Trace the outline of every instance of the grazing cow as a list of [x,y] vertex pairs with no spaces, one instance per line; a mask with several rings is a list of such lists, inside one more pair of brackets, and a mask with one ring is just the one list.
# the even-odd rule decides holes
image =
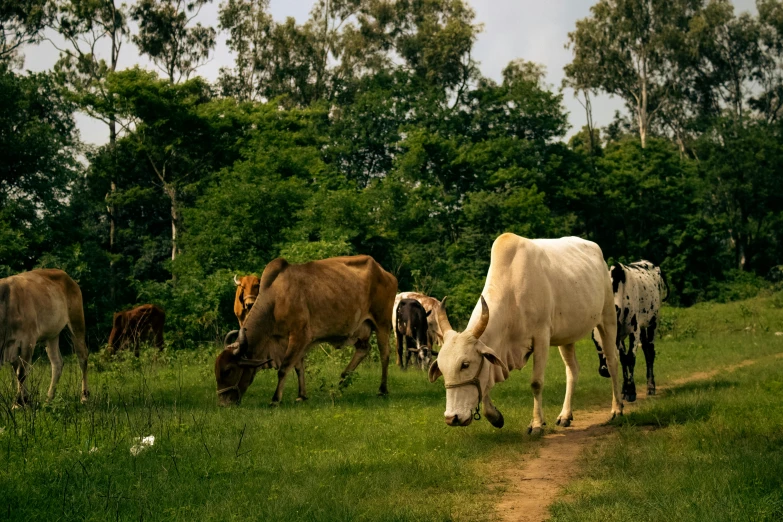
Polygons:
[[[343,380],[369,353],[371,332],[375,330],[381,356],[382,374],[379,394],[386,395],[392,309],[398,281],[369,256],[353,256],[332,258],[293,266],[280,257],[267,264],[261,277],[260,296],[240,330],[228,334],[224,351],[216,358],[215,371],[220,405],[238,404],[252,381],[257,369],[270,366],[278,369],[278,383],[272,399],[272,406],[281,400],[287,374],[295,367],[299,378],[299,400],[306,399],[304,375],[300,365],[308,349],[324,341],[339,346],[355,345],[355,351],[352,359],[342,374]],[[228,345],[228,340],[235,334],[238,340]]]
[[[619,353],[623,371],[623,399],[633,403],[636,399],[636,389],[634,379],[637,345],[641,341],[647,368],[647,395],[654,395],[656,389],[653,369],[655,356],[654,342],[661,302],[669,298],[668,286],[660,268],[648,261],[643,260],[627,265],[617,264],[612,266],[609,271],[611,277],[617,323],[616,345]],[[604,356],[599,345],[597,344],[599,359],[599,373],[605,377],[609,376]],[[625,338],[629,338],[629,348],[625,347]],[[662,298],[664,289],[666,289],[666,297]]]
[[115,313],[113,319],[113,326],[109,339],[109,353],[115,353],[124,348],[128,343],[134,347],[134,355],[138,358],[140,345],[144,339],[154,343],[158,350],[162,351],[164,347],[164,339],[163,335],[165,322],[165,311],[158,306],[151,304],[145,304],[129,310]]
[[562,410],[557,419],[557,425],[569,426],[573,418],[571,400],[579,370],[574,344],[597,326],[612,378],[612,416],[622,413],[618,382],[617,352],[613,342],[616,332],[611,283],[601,250],[596,244],[576,237],[553,239],[528,239],[507,233],[496,238],[491,251],[491,261],[484,288],[465,331],[460,333],[452,330],[444,309],[439,313],[439,321],[444,330],[444,345],[428,372],[431,383],[443,375],[446,389],[445,422],[451,426],[467,426],[474,418],[480,418],[479,405],[483,401],[484,413],[492,425],[499,428],[504,424],[503,416],[493,405],[489,395],[494,384],[506,380],[510,370],[523,368],[533,354],[532,388],[534,399],[533,417],[528,433],[540,434],[544,425],[542,398],[544,375],[550,345],[558,345],[566,367],[566,394]]
[[[432,312],[426,311],[420,302],[414,299],[401,299],[395,310],[395,332],[397,343],[397,357],[400,368],[407,369],[412,354],[416,353],[418,365],[421,369],[427,368],[431,361],[433,352],[428,333],[428,318]],[[403,355],[403,344],[407,348],[407,352]]]
[[[416,292],[403,292],[396,295],[394,306],[394,314],[396,314],[397,306],[402,299],[414,299],[420,302],[428,314],[427,320],[428,322],[428,341],[430,348],[434,347],[436,344],[440,346],[443,342],[443,333],[437,320],[437,314],[446,298],[441,301],[435,298]],[[393,315],[392,321],[396,326],[396,315]],[[400,362],[398,359],[397,363],[399,366]]]
[[254,275],[246,275],[239,279],[234,275],[234,282],[237,287],[234,305],[234,312],[239,322],[240,329],[242,327],[248,314],[258,297],[260,283],[260,279]]
[[50,401],[54,397],[57,384],[62,372],[63,362],[59,346],[60,334],[67,329],[78,357],[82,375],[81,401],[86,401],[89,394],[87,379],[87,364],[88,354],[85,342],[85,324],[81,291],[77,283],[61,270],[48,269],[32,271],[0,279],[0,365],[10,361],[17,377],[18,391],[16,402],[19,406],[28,402],[26,383],[35,346],[38,341],[45,341],[52,372],[51,381],[47,396]]

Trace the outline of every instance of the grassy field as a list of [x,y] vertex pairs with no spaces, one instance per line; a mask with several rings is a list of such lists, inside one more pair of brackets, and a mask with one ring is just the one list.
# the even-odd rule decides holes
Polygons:
[[[783,330],[780,320],[781,301],[779,297],[727,305],[702,305],[680,314],[694,325],[706,324],[711,316],[719,326],[710,334],[695,334],[694,341],[703,337],[715,339],[709,346],[727,346],[724,341],[735,337],[734,349],[746,357],[761,358],[757,363],[728,372],[722,372],[710,379],[675,386],[660,400],[646,402],[635,412],[617,421],[618,429],[609,442],[597,446],[585,455],[582,479],[569,486],[565,499],[553,506],[554,521],[625,521],[630,520],[671,521],[783,521],[783,357],[762,356],[770,351],[783,353],[783,337],[772,335]],[[730,334],[743,324],[736,321],[737,315],[747,323],[739,337]]]
[[[308,403],[295,404],[296,382],[291,378],[280,408],[267,408],[276,379],[274,372],[261,372],[239,408],[221,409],[216,404],[213,363],[217,347],[199,352],[145,352],[141,360],[125,357],[111,361],[98,354],[91,355],[91,401],[85,406],[78,404],[78,369],[70,355],[55,401],[22,410],[10,410],[13,380],[7,367],[0,376],[0,518],[19,520],[249,520],[492,520],[493,495],[487,495],[493,458],[515,458],[539,446],[524,433],[531,416],[530,368],[517,372],[493,391],[493,400],[506,417],[506,427],[498,431],[483,421],[464,429],[447,428],[442,419],[446,396],[442,381],[429,385],[424,372],[390,369],[389,398],[375,397],[381,371],[377,362],[364,361],[348,388],[340,392],[335,383],[351,352],[315,349],[308,357]],[[782,359],[680,389],[618,422],[617,442],[604,453],[592,453],[585,459],[586,475],[553,510],[559,520],[652,519],[762,519],[781,510],[783,411],[775,399],[781,396]],[[783,309],[783,293],[743,302],[664,310],[655,379],[660,386],[685,375],[783,351]],[[589,341],[580,343],[578,354],[583,371],[575,394],[574,411],[604,407],[608,413],[611,400],[609,381],[598,376],[594,349]],[[552,430],[564,393],[563,365],[556,352],[550,357],[545,390],[546,417]],[[44,398],[49,369],[45,355],[37,361],[31,384],[37,397]],[[133,457],[130,450],[136,437],[155,435],[155,444]],[[641,357],[636,373],[645,375]]]

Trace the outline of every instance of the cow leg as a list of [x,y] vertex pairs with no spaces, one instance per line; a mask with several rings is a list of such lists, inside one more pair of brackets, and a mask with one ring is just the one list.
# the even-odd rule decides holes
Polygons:
[[155,340],[154,342],[159,351],[163,351],[164,347],[164,339],[163,332],[162,328],[155,332]]
[[[270,406],[277,406],[281,400],[287,376],[291,369],[299,364],[303,364],[303,360],[307,346],[310,344],[310,339],[305,336],[291,333],[289,339],[287,350],[282,362],[278,370],[278,383],[271,402]],[[301,380],[305,379],[302,375]]]
[[607,368],[610,374],[612,385],[612,418],[618,415],[622,415],[623,409],[623,404],[621,398],[621,391],[618,379],[618,350],[616,344],[616,332],[617,324],[616,317],[613,310],[608,313],[604,312],[604,321],[597,326],[598,333],[597,341],[600,345],[607,361]]
[[31,369],[30,361],[33,353],[34,345],[29,347],[23,342],[20,347],[20,351],[19,355],[12,363],[12,368],[16,376],[17,382],[17,396],[15,401],[14,408],[27,406],[29,399],[29,395],[27,391],[26,381]]
[[410,361],[413,352],[409,349],[415,347],[415,343],[412,338],[405,336],[405,352],[404,357],[405,361],[404,365],[404,369],[407,370],[410,365]]
[[599,361],[598,373],[603,377],[609,378],[610,376],[607,365],[605,355],[604,357],[603,351],[600,344],[596,339],[596,335],[597,329],[594,329],[592,333],[592,339],[596,347]]
[[343,386],[345,380],[349,374],[353,372],[356,368],[367,355],[369,352],[369,342],[365,339],[358,339],[354,345],[355,349],[352,359],[341,374],[341,378],[339,384]]
[[648,327],[641,331],[641,338],[643,353],[644,351],[647,373],[647,395],[655,395],[656,391],[656,388],[654,376],[654,362],[656,353],[655,352],[654,343],[655,331],[657,327],[657,318],[654,316],[651,320]]
[[296,401],[300,402],[307,400],[306,391],[305,375],[304,366],[304,356],[295,366],[296,373],[297,373],[299,389],[299,393]]
[[501,412],[495,407],[490,398],[488,394],[483,397],[483,405],[484,415],[490,423],[490,424],[496,428],[502,428],[504,425],[504,418]]
[[624,345],[620,354],[623,371],[624,380],[623,389],[623,398],[629,402],[634,402],[637,396],[636,391],[634,377],[634,373],[636,358],[637,347],[639,340],[640,329],[637,321],[636,316],[632,316],[631,323],[633,330],[628,336],[629,346],[626,352]]
[[568,427],[573,419],[572,408],[571,402],[573,393],[579,374],[579,365],[575,353],[575,345],[574,343],[559,347],[560,354],[565,364],[566,378],[566,391],[565,398],[562,410],[557,419],[557,425]]
[[539,435],[543,433],[543,428],[546,424],[543,415],[543,403],[542,392],[544,384],[545,370],[549,352],[549,336],[533,337],[533,370],[531,384],[534,399],[533,418],[528,428],[528,433],[532,435]]
[[382,375],[378,395],[380,396],[384,396],[388,394],[388,389],[387,384],[390,349],[389,341],[391,333],[391,327],[385,327],[381,325],[376,329],[376,338],[379,349],[382,368]]
[[405,336],[399,332],[395,332],[396,341],[397,349],[397,360],[396,362],[398,367],[402,369],[404,368],[403,362],[403,352],[405,345]]
[[82,306],[80,301],[77,306],[69,306],[69,327],[71,332],[74,349],[77,355],[82,376],[82,384],[81,401],[86,402],[89,396],[88,381],[88,353],[85,336],[86,330]]
[[54,398],[56,387],[61,376],[63,367],[63,361],[59,347],[59,335],[46,342],[46,349],[51,367],[51,379],[50,386],[47,393],[47,401],[50,401]]

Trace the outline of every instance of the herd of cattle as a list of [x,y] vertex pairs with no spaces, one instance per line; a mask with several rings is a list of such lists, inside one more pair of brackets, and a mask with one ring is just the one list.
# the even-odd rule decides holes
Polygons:
[[[379,394],[386,395],[391,333],[395,330],[398,366],[407,369],[413,357],[416,367],[427,369],[430,383],[443,376],[446,390],[445,422],[451,426],[467,426],[482,413],[493,426],[501,428],[505,420],[489,396],[494,385],[507,379],[510,371],[523,368],[533,355],[532,388],[535,408],[528,432],[540,433],[543,426],[542,392],[549,346],[558,346],[566,368],[566,394],[557,425],[569,426],[573,418],[571,400],[579,372],[574,343],[591,332],[598,353],[600,374],[612,382],[612,416],[622,413],[622,400],[636,400],[634,374],[637,346],[641,344],[647,367],[647,394],[655,394],[654,342],[659,310],[669,291],[660,269],[648,261],[612,266],[608,271],[599,245],[576,237],[553,239],[527,239],[509,233],[499,236],[493,244],[485,286],[463,333],[451,327],[443,301],[415,292],[397,293],[397,279],[369,256],[338,257],[296,265],[280,258],[268,263],[261,276],[233,277],[236,288],[234,311],[240,327],[227,335],[214,367],[219,405],[239,404],[259,369],[276,368],[279,381],[272,398],[273,406],[280,403],[288,373],[295,368],[299,386],[298,401],[307,399],[304,366],[306,352],[320,343],[354,347],[353,357],[341,375],[344,380],[369,353],[371,332],[376,332],[382,371]],[[25,383],[36,343],[43,340],[53,370],[47,398],[53,398],[63,365],[58,342],[64,329],[70,334],[82,373],[82,402],[88,399],[87,356],[82,298],[78,284],[60,270],[45,269],[23,273],[0,280],[0,365],[10,361],[18,380],[17,404],[23,406],[29,401]],[[148,340],[162,350],[165,312],[156,305],[147,304],[114,315],[109,342],[109,354],[128,347],[138,356],[140,341]],[[623,369],[621,386],[618,361]]]

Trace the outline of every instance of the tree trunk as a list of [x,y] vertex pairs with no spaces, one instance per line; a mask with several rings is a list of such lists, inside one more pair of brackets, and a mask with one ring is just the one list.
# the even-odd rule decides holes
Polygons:
[[178,234],[180,226],[180,214],[177,193],[176,187],[170,184],[166,184],[163,189],[170,199],[171,203],[172,252],[171,257],[172,261],[175,260],[180,251],[178,244]]
[[[114,259],[116,236],[116,219],[117,209],[114,201],[114,197],[117,189],[115,176],[117,169],[117,158],[116,143],[117,139],[116,118],[112,111],[109,120],[109,141],[113,167],[110,182],[110,202],[108,209],[110,222],[109,241],[109,250],[111,258],[110,263],[110,297],[112,306],[116,305],[116,290],[115,263]],[[116,72],[121,44],[119,31],[115,23],[111,32],[111,72]],[[116,7],[114,2],[111,3],[112,9],[113,20],[117,20],[116,15]]]
[[109,137],[113,168],[110,181],[109,203],[108,207],[110,229],[109,234],[110,271],[110,298],[113,306],[116,302],[115,265],[114,257],[116,234],[116,206],[114,202],[114,197],[117,189],[116,184],[115,175],[117,163],[116,158],[116,123],[114,115],[111,115],[109,125],[110,136]]

